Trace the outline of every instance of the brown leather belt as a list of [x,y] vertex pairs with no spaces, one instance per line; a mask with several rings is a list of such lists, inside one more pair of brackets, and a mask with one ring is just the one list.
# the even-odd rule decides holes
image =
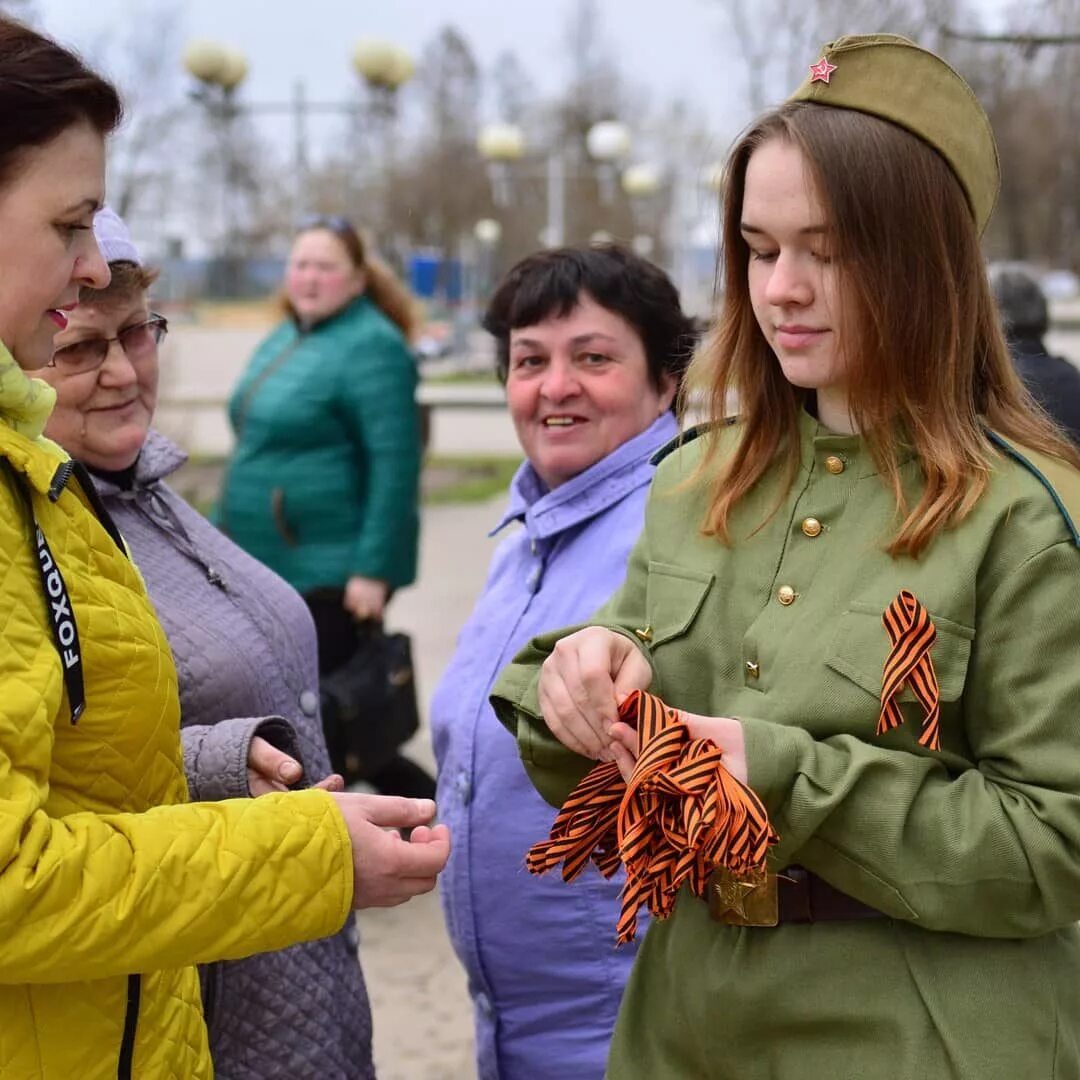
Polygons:
[[792,865],[775,875],[771,874],[755,883],[734,880],[722,870],[714,875],[710,882],[708,899],[710,914],[714,920],[731,925],[748,926],[774,926],[780,923],[803,924],[824,921],[845,921],[887,917],[884,913],[849,896],[801,866]]
[[780,923],[808,923],[820,921],[833,921],[856,920],[886,917],[884,913],[859,901],[834,887],[816,875],[800,866],[790,866],[778,876],[778,897]]

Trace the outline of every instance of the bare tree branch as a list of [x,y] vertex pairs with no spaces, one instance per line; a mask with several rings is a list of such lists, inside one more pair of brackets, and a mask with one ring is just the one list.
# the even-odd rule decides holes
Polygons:
[[957,30],[949,26],[942,26],[941,30],[947,38],[975,43],[1016,45],[1028,52],[1032,52],[1044,46],[1080,45],[1080,33],[1072,34],[993,34],[968,32]]

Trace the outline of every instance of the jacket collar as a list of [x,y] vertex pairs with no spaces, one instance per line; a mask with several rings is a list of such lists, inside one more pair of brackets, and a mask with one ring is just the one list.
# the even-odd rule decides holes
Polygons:
[[64,451],[41,433],[55,403],[55,391],[42,380],[30,377],[20,368],[7,348],[0,342],[0,453],[43,494],[48,492],[59,462],[66,460]]
[[567,482],[550,491],[546,489],[530,462],[524,461],[511,481],[509,506],[498,524],[489,535],[494,536],[513,521],[522,521],[532,539],[546,539],[581,523],[608,509],[632,491],[650,483],[653,471],[649,465],[653,453],[677,434],[678,424],[671,412],[666,412],[648,428]]
[[33,441],[41,437],[46,422],[55,404],[56,392],[42,380],[30,377],[21,369],[8,349],[0,343],[0,421],[16,432]]
[[[188,459],[188,455],[169,439],[152,428],[148,433],[136,463],[134,479],[135,487],[145,487],[164,479],[179,469]],[[119,494],[121,489],[114,482],[94,472],[93,477],[95,486],[103,496],[108,497]]]
[[1008,345],[1014,357],[1029,358],[1048,358],[1048,353],[1042,338],[1035,335],[1019,335],[1008,338]]
[[294,313],[290,320],[300,334],[304,334],[325,328],[348,316],[352,316],[368,307],[371,302],[368,297],[366,291],[350,300],[342,307],[314,322],[303,322]]
[[[857,470],[857,475],[861,478],[877,476],[879,471],[868,446],[859,434],[837,434],[825,427],[803,407],[799,412],[798,425],[801,447],[801,461],[803,470],[809,472],[813,467],[816,456],[821,453],[837,455]],[[899,466],[905,465],[915,457],[914,449],[905,439],[899,439],[895,449],[895,460]]]

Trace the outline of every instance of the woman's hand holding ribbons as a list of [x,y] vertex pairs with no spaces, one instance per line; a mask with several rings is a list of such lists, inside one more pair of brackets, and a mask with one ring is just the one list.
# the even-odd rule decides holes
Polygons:
[[612,728],[618,717],[619,702],[632,691],[647,689],[652,679],[651,665],[628,637],[602,627],[587,627],[558,641],[542,666],[538,688],[539,702],[544,719],[552,733],[564,746],[586,757],[603,761],[613,761]]
[[[565,747],[592,759],[616,762],[625,781],[630,779],[638,754],[638,737],[633,728],[618,719],[619,706],[633,690],[647,690],[652,680],[651,666],[630,638],[602,627],[588,627],[559,640],[542,667],[538,688],[540,708],[551,732]],[[742,725],[737,719],[699,715],[679,710],[692,738],[710,739],[723,751],[725,767],[742,783],[747,783],[747,766]]]

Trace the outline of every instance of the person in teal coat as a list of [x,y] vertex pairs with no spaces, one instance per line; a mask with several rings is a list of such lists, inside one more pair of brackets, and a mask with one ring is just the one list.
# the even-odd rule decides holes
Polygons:
[[[408,342],[415,329],[416,309],[406,289],[385,266],[367,253],[356,229],[341,217],[308,220],[296,236],[289,257],[284,286],[286,317],[259,346],[231,396],[228,412],[237,442],[227,470],[218,510],[220,527],[236,542],[302,593],[316,621],[322,675],[339,668],[358,647],[361,622],[381,621],[391,592],[414,581],[417,566],[421,437],[415,394],[418,373]],[[363,777],[383,791],[433,796],[435,781],[416,765],[399,756],[383,773]]]
[[[710,876],[681,887],[668,918],[651,920],[623,998],[607,1066],[613,1080],[695,1077],[704,1080],[1076,1080],[1080,1075],[1080,666],[1080,609],[1072,597],[1080,575],[1080,456],[1024,390],[1005,347],[978,242],[998,193],[998,157],[989,123],[970,88],[939,58],[901,37],[870,34],[827,43],[791,100],[752,124],[729,156],[723,203],[724,297],[716,331],[695,364],[707,386],[711,426],[661,452],[641,535],[620,590],[584,629],[539,636],[498,679],[493,700],[541,794],[557,806],[588,770],[667,793],[649,767],[674,739],[709,739],[731,775],[754,792],[776,835],[751,824],[733,839],[766,836],[754,874],[709,857]],[[616,720],[629,692],[647,689],[678,713],[659,741]],[[711,812],[699,802],[662,819],[671,836]],[[689,768],[664,784],[697,782]]]

